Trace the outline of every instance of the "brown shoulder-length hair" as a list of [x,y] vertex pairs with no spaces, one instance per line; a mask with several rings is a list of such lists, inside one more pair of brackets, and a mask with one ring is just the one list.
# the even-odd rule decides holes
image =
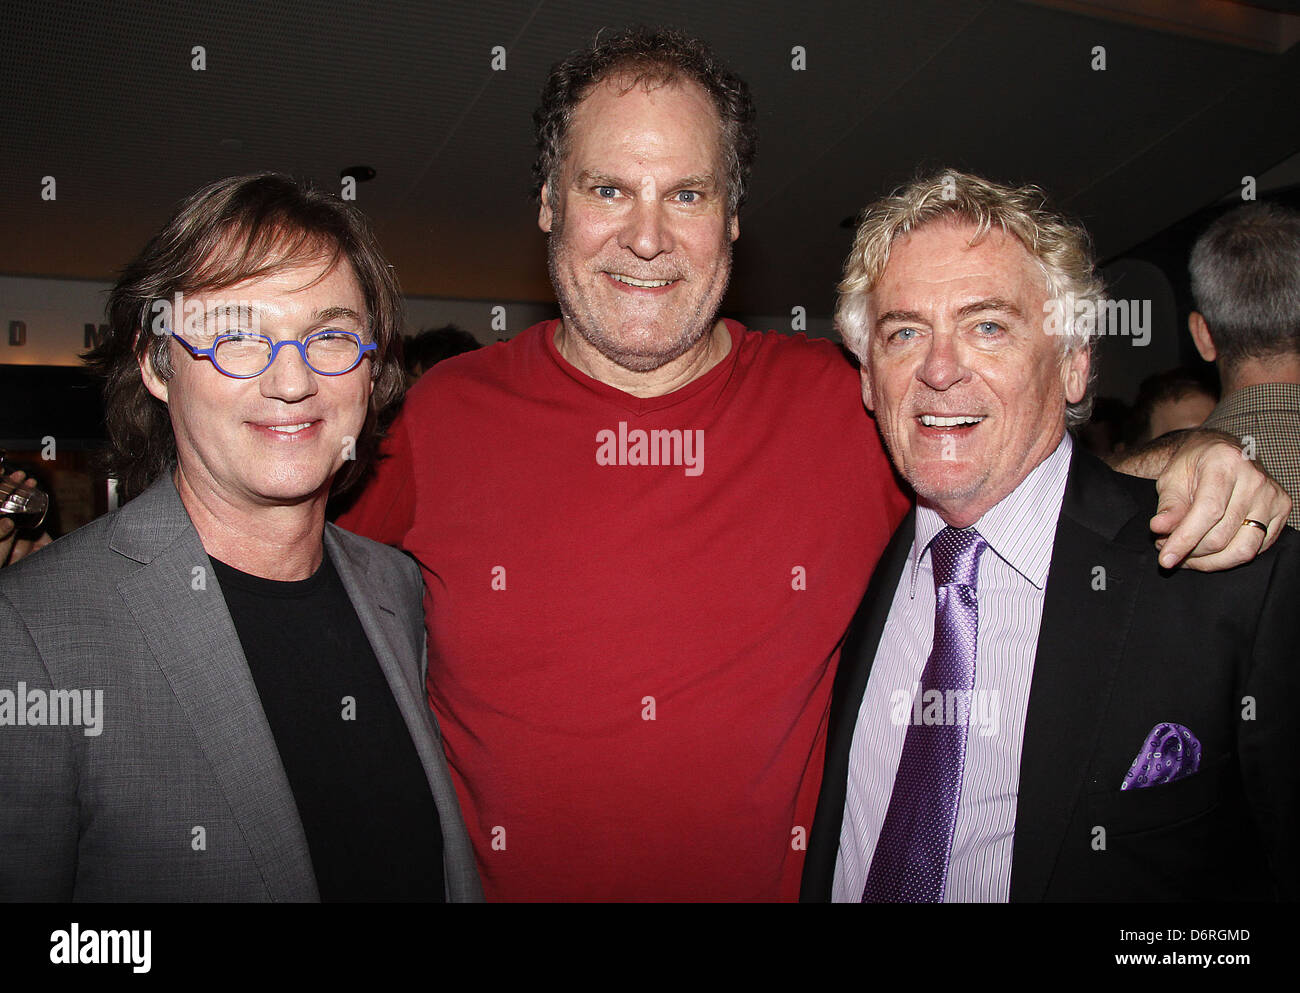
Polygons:
[[155,301],[172,301],[177,293],[211,292],[311,261],[347,259],[362,289],[367,309],[370,337],[378,346],[370,359],[374,385],[365,422],[356,444],[356,458],[347,462],[334,479],[332,493],[345,491],[365,474],[378,446],[385,415],[401,397],[404,385],[400,351],[404,304],[392,269],[385,261],[366,217],[356,208],[332,195],[273,172],[223,179],[193,193],[120,275],[107,302],[108,333],[83,359],[106,379],[105,401],[109,446],[105,456],[106,470],[118,478],[124,499],[130,499],[176,465],[175,441],[167,407],[146,390],[138,364],[144,355],[163,381],[172,376],[169,335],[150,333]]

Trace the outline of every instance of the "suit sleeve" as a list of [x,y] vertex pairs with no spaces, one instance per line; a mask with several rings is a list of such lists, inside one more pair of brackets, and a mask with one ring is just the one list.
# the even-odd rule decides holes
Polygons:
[[414,519],[415,495],[414,465],[409,436],[405,428],[406,416],[401,414],[391,427],[380,448],[375,467],[369,475],[359,496],[337,520],[338,525],[354,533],[388,545],[401,547]]
[[1278,559],[1260,611],[1252,653],[1252,667],[1242,690],[1239,752],[1246,794],[1263,839],[1280,899],[1300,900],[1300,854],[1295,843],[1296,824],[1300,822],[1300,765],[1296,760],[1296,731],[1300,724],[1300,665],[1297,661],[1300,638],[1300,540],[1283,542],[1278,548]]
[[0,593],[0,645],[4,646],[0,667],[0,690],[15,695],[13,707],[0,726],[0,901],[71,901],[74,894],[78,845],[77,766],[71,738],[74,727],[46,725],[16,725],[17,709],[26,709],[26,700],[18,699],[20,687],[24,698],[34,691],[47,694],[54,688],[48,670],[26,625],[6,597]]

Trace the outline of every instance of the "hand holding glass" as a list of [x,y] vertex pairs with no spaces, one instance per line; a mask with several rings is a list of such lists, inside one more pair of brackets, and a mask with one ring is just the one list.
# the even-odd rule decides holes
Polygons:
[[[48,509],[48,495],[31,482],[14,482],[11,474],[0,476],[0,514],[12,517],[17,528],[36,528],[43,522]],[[4,461],[0,458],[0,468]]]

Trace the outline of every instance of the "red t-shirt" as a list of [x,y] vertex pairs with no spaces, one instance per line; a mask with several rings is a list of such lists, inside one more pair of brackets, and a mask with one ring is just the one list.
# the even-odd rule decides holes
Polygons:
[[554,321],[534,326],[513,340],[439,363],[412,388],[376,473],[341,525],[414,554],[425,575],[429,692],[489,900],[795,900],[820,783],[829,703],[839,644],[880,554],[908,505],[860,398],[857,374],[831,342],[750,331],[729,320],[732,351],[705,375],[669,395],[640,399],[585,376],[557,354]]

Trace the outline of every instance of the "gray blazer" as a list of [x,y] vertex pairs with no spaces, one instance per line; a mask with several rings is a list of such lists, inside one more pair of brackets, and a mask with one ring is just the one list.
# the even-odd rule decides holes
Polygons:
[[[133,501],[10,568],[0,570],[0,899],[104,901],[317,901],[319,897],[303,826],[250,672],[208,557],[169,476]],[[422,580],[417,566],[394,550],[327,524],[324,543],[379,661],[421,760],[441,818],[447,896],[452,901],[482,900],[481,887],[434,719],[425,701]]]

